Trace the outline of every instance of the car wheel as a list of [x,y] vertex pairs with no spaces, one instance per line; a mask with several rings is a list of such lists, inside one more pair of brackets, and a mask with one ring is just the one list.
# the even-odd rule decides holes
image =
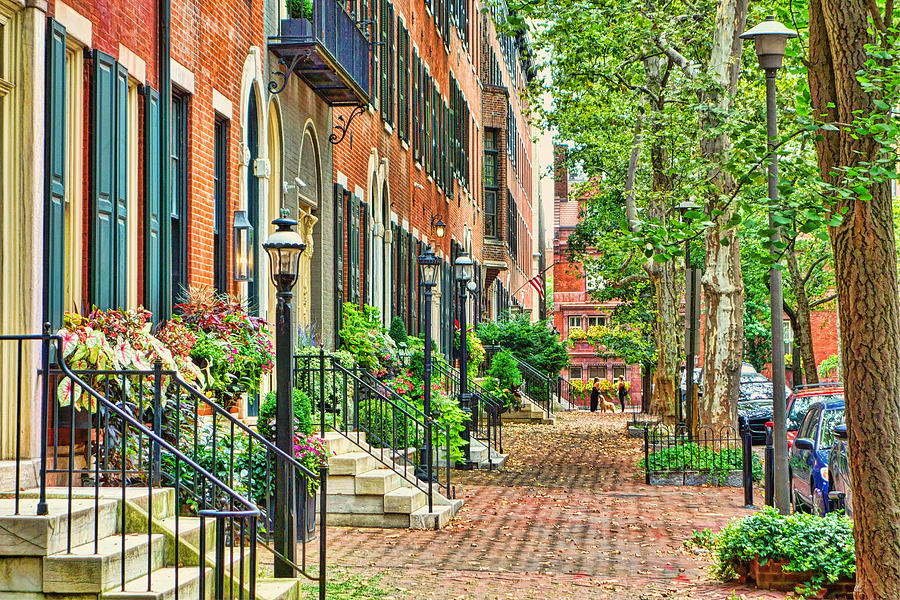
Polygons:
[[827,512],[826,500],[820,488],[815,488],[812,495],[812,513],[823,518]]

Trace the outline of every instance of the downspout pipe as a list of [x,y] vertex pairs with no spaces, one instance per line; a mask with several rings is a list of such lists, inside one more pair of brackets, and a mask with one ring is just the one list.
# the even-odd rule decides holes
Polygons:
[[171,117],[172,95],[171,72],[171,0],[159,0],[158,13],[158,35],[159,43],[158,54],[159,60],[158,64],[160,99],[160,232],[160,292],[158,321],[168,320],[172,314],[172,268],[171,227],[172,201],[171,178]]

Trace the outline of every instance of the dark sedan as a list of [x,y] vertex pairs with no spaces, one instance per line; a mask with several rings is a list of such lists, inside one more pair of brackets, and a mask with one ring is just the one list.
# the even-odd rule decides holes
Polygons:
[[[738,407],[739,425],[742,431],[745,426],[749,426],[753,443],[765,443],[766,437],[766,429],[765,424],[773,420],[773,383],[761,376],[746,380],[742,377],[739,394]],[[790,396],[791,390],[785,386],[785,398]]]
[[830,456],[835,440],[835,428],[844,422],[844,403],[841,399],[825,402],[816,402],[811,404],[798,429],[797,435],[789,451],[789,477],[791,484],[791,496],[795,511],[807,509],[823,517],[829,510],[830,473],[829,468]]

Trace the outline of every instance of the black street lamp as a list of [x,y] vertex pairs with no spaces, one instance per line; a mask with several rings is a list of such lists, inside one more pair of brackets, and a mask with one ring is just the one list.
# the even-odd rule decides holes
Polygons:
[[[685,239],[685,258],[684,262],[686,283],[685,306],[685,353],[686,357],[685,366],[685,394],[684,409],[685,415],[678,414],[678,421],[681,422],[683,417],[687,424],[688,430],[692,436],[696,424],[693,423],[694,407],[694,367],[697,348],[697,337],[698,333],[697,318],[699,310],[699,280],[697,270],[691,265],[691,254],[690,239]],[[677,206],[685,222],[692,220],[687,216],[688,212],[702,208],[692,200],[688,199]],[[682,402],[677,403],[677,413],[682,413]]]
[[[424,351],[425,355],[423,373],[424,385],[423,396],[424,411],[427,418],[431,418],[431,387],[432,353],[431,318],[433,288],[436,286],[438,271],[441,264],[441,259],[435,255],[430,246],[427,246],[424,252],[417,259],[420,271],[420,284],[423,288],[425,301],[424,329],[425,341]],[[418,478],[428,482],[428,499],[429,513],[433,512],[432,487],[434,478],[433,473],[432,432],[431,424],[426,421],[424,447],[422,451],[425,458],[425,464],[419,466]]]
[[[271,280],[277,291],[276,330],[276,446],[290,456],[294,455],[293,409],[292,394],[292,370],[293,350],[291,315],[292,290],[297,281],[299,272],[299,259],[306,246],[301,237],[293,228],[298,224],[294,219],[280,218],[272,222],[277,228],[263,246],[268,254]],[[292,472],[286,468],[284,461],[276,461],[276,478],[277,484],[274,513],[275,561],[273,570],[276,577],[294,577],[296,539],[296,517],[292,491],[296,483],[291,480]]]
[[472,428],[472,415],[471,398],[468,391],[467,364],[467,310],[468,283],[473,279],[474,263],[464,251],[457,258],[454,265],[455,269],[455,278],[458,284],[460,308],[460,360],[459,365],[460,379],[459,400],[462,410],[468,413],[465,429],[461,434],[464,444],[464,460],[456,467],[462,469],[472,469],[474,466],[471,460],[470,447]]
[[[774,264],[770,267],[769,278],[771,324],[773,396],[775,501],[776,506],[781,514],[790,514],[790,485],[788,474],[785,385],[783,302],[783,285],[781,272]],[[765,21],[741,35],[742,39],[754,40],[760,67],[766,71],[766,102],[769,161],[768,169],[769,225],[773,232],[770,239],[774,243],[780,242],[780,229],[775,222],[773,212],[778,200],[778,161],[776,151],[777,139],[776,78],[778,69],[782,67],[788,39],[797,37],[797,33],[775,20],[774,16],[768,16]],[[771,251],[774,256],[774,245]]]

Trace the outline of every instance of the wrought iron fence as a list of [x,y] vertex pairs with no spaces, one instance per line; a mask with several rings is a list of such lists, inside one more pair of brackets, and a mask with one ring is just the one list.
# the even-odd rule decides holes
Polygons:
[[762,463],[752,452],[751,439],[748,430],[740,434],[734,427],[726,426],[717,431],[709,427],[699,427],[693,433],[683,422],[671,427],[661,423],[644,429],[644,457],[641,464],[646,484],[700,485],[710,483],[714,485],[728,485],[743,488],[750,499],[746,504],[752,504],[752,484],[762,476]]
[[[430,511],[433,505],[433,486],[449,498],[454,496],[450,481],[451,437],[449,426],[443,425],[377,380],[371,377],[356,365],[343,365],[338,357],[325,353],[323,349],[318,355],[295,355],[295,387],[306,393],[311,400],[322,432],[332,430],[367,450],[377,461],[427,494]],[[427,453],[426,432],[431,436],[431,451]],[[440,466],[442,457],[446,457],[445,467]]]
[[[281,451],[171,371],[163,370],[159,362],[147,370],[72,370],[64,361],[51,361],[51,356],[62,357],[62,339],[45,331],[41,336],[0,336],[0,355],[5,363],[12,359],[9,349],[12,345],[20,383],[16,397],[17,419],[21,419],[23,399],[27,394],[21,382],[24,375],[34,379],[40,410],[41,468],[38,480],[37,515],[48,514],[48,487],[55,503],[63,500],[67,516],[66,553],[85,543],[92,543],[94,554],[109,532],[101,528],[100,504],[120,499],[121,589],[125,590],[125,502],[146,491],[146,525],[131,521],[140,532],[146,531],[150,545],[157,530],[154,520],[154,489],[167,488],[174,492],[173,522],[175,566],[198,565],[200,597],[206,597],[206,585],[213,586],[214,597],[256,597],[257,547],[261,545],[283,560],[288,560],[270,546],[280,532],[274,527],[273,496],[279,487],[287,489],[301,519],[301,561],[289,564],[300,574],[319,583],[319,598],[324,598],[327,555],[325,547],[327,467],[315,474]],[[93,536],[87,542],[72,531],[73,506],[90,502],[93,507]],[[307,558],[307,543],[316,524],[315,503],[308,501],[310,488],[320,491],[319,555],[317,573]],[[192,550],[180,544],[186,532],[197,531],[186,519],[199,516],[199,547]],[[40,369],[29,368],[25,344],[40,344]],[[21,514],[20,488],[28,487],[17,468],[14,514]],[[16,434],[16,460],[20,465],[23,430]],[[207,552],[207,528],[214,527],[215,547]],[[148,558],[147,590],[153,586],[153,565]],[[175,569],[175,599],[180,596],[179,569]],[[212,579],[208,583],[206,573],[212,568]]]
[[[470,377],[467,381],[472,398],[471,424],[473,433],[476,439],[486,444],[489,458],[492,445],[498,452],[502,453],[502,423],[501,414],[505,408],[502,400],[494,392],[486,390],[480,383]],[[432,364],[434,377],[448,394],[458,397],[460,388],[460,375],[458,370],[442,360],[434,360]],[[492,470],[493,463],[489,465]]]

